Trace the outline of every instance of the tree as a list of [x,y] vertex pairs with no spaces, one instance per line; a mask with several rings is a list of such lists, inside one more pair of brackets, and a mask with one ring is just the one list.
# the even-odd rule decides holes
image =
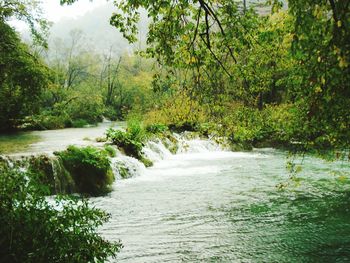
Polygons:
[[3,131],[16,128],[22,118],[38,111],[41,92],[47,87],[49,80],[49,69],[42,63],[40,59],[32,55],[26,45],[22,43],[15,31],[2,20],[0,18],[0,113],[0,131]]
[[113,56],[113,47],[111,46],[108,53],[104,56],[104,61],[102,69],[100,76],[100,87],[104,86],[104,81],[105,83],[107,92],[106,90],[105,102],[106,106],[111,106],[113,101],[113,98],[115,95],[116,90],[119,85],[120,88],[120,83],[118,77],[122,60],[122,58],[120,55],[119,59],[115,60]]
[[49,27],[49,22],[42,17],[42,11],[40,7],[41,1],[39,0],[2,0],[0,3],[0,19],[4,22],[11,19],[15,18],[26,23],[29,27],[31,33],[33,37],[34,42],[40,45],[47,47],[46,37]]
[[122,247],[119,242],[110,242],[98,235],[97,228],[109,219],[109,215],[99,209],[91,208],[86,200],[82,200],[76,197],[64,197],[56,196],[49,202],[45,196],[48,192],[46,188],[40,184],[33,174],[4,166],[0,166],[0,237],[0,262],[100,262],[104,262],[109,257],[113,257]]
[[[349,146],[350,115],[349,108],[350,90],[349,85],[350,41],[350,6],[349,1],[324,0],[288,1],[288,12],[290,16],[283,19],[281,23],[295,23],[293,27],[282,33],[286,41],[291,44],[279,54],[275,52],[274,43],[268,43],[263,39],[270,33],[261,31],[261,24],[267,21],[245,2],[201,0],[190,1],[182,0],[178,1],[172,0],[163,1],[149,0],[131,1],[123,0],[116,3],[118,9],[111,18],[110,23],[118,28],[130,42],[136,42],[137,28],[141,8],[145,8],[152,22],[149,27],[147,55],[155,58],[167,73],[167,81],[178,87],[188,91],[205,103],[229,99],[242,101],[248,106],[257,106],[263,109],[264,95],[273,93],[277,86],[283,84],[290,102],[299,108],[299,120],[304,127],[294,139],[304,142],[308,146],[315,148],[345,148]],[[282,5],[281,1],[267,1],[271,6],[272,13],[278,12]],[[254,51],[271,52],[275,57],[264,57],[269,63],[253,64],[258,60],[263,63],[264,56]],[[280,29],[276,28],[272,35],[278,37]]]

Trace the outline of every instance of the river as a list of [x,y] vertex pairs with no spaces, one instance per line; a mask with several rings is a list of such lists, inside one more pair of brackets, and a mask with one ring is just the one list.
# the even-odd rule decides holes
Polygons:
[[[102,235],[111,240],[121,240],[124,246],[121,252],[113,262],[299,262],[350,262],[350,201],[349,162],[328,162],[308,156],[303,161],[302,170],[297,176],[299,180],[289,181],[289,172],[285,169],[287,153],[272,149],[261,149],[248,152],[230,152],[211,147],[204,141],[196,141],[175,155],[168,153],[159,154],[154,166],[147,169],[141,166],[134,178],[116,181],[112,192],[107,196],[90,199],[92,204],[112,214],[111,220],[100,229]],[[86,128],[84,132],[72,129],[67,130],[39,132],[46,134],[40,140],[26,148],[25,153],[55,150],[72,143],[85,145],[89,141],[82,139],[87,136],[103,136],[102,128]],[[286,188],[278,189],[277,184],[291,182]]]
[[286,153],[271,149],[266,149],[250,152],[232,152],[205,150],[168,156],[143,172],[138,177],[116,182],[112,193],[108,196],[94,199],[94,204],[112,214],[112,220],[103,227],[102,232],[109,240],[122,240],[124,248],[115,262],[346,262],[350,261],[350,195],[349,182],[331,174],[335,171],[340,174],[349,171],[348,163],[329,163],[310,157],[304,159],[303,170],[298,176],[301,180],[294,182],[284,190],[278,190],[276,184],[288,182],[289,175],[285,168],[286,162]]

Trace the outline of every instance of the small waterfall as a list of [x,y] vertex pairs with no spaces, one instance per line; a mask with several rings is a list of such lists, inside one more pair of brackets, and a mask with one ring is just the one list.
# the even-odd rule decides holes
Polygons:
[[[49,186],[51,194],[62,193],[74,193],[76,186],[71,174],[67,171],[63,164],[61,159],[51,153],[38,155],[9,157],[5,156],[0,156],[0,163],[10,168],[17,168],[24,172],[29,171],[33,172],[38,175],[43,184]],[[179,134],[168,134],[160,138],[153,138],[146,143],[142,150],[143,157],[153,162],[157,162],[171,158],[175,154],[198,153],[203,153],[222,150],[221,144],[209,139],[202,139],[194,133],[185,133]],[[116,157],[110,157],[112,171],[116,179],[123,179],[140,176],[147,173],[145,165],[140,161],[132,157],[125,155],[116,148]]]
[[111,158],[111,164],[113,172],[117,180],[118,179],[125,179],[138,176],[145,172],[146,168],[143,163],[132,157],[127,156],[123,155],[118,155],[118,157]]
[[75,185],[74,181],[68,171],[64,167],[62,162],[58,157],[54,156],[54,157],[50,158],[50,162],[52,171],[55,193],[73,193],[75,190]]
[[160,139],[155,139],[157,140],[148,141],[143,149],[143,153],[145,157],[149,159],[153,162],[159,161],[165,159],[173,154],[171,154],[171,153],[162,142]]
[[0,155],[0,162],[7,166],[7,167],[12,169],[13,167],[14,169],[14,164],[12,160],[7,156],[4,156]]
[[178,141],[178,148],[177,153],[199,153],[206,152],[219,151],[223,150],[223,149],[220,144],[216,143],[215,141],[206,139],[202,139],[198,136],[194,136],[192,133],[188,133],[184,133],[180,135],[178,134],[174,134],[174,135]]

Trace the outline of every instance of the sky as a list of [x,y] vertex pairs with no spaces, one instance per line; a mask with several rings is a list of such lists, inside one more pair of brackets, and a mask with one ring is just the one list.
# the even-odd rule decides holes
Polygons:
[[[76,18],[83,15],[99,6],[106,4],[107,0],[79,0],[75,3],[71,5],[67,5],[61,6],[59,2],[61,0],[41,0],[42,4],[41,5],[44,17],[49,21],[55,23],[65,18]],[[28,30],[28,26],[23,21],[13,20],[9,22],[20,32],[24,32]]]
[[57,0],[42,0],[43,4],[42,6],[45,16],[48,20],[52,22],[56,22],[66,17],[70,18],[74,18],[82,15],[89,11],[93,10],[93,9],[106,3],[106,0],[93,0],[92,2],[88,0],[80,0],[77,2],[69,6],[65,5],[66,6],[60,6],[59,2],[61,1]]

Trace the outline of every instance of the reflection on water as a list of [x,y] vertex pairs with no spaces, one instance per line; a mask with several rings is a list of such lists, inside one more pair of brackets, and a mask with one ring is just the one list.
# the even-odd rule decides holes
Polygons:
[[[185,144],[192,149],[190,153],[172,155],[155,143],[149,143],[146,153],[157,160],[152,168],[136,170],[140,176],[126,180],[115,181],[114,190],[109,196],[90,199],[92,203],[112,214],[112,220],[101,228],[102,234],[110,240],[122,240],[124,247],[117,259],[118,262],[301,262],[350,262],[350,201],[349,162],[328,163],[311,157],[305,157],[302,173],[298,174],[299,180],[283,190],[279,190],[276,185],[287,182],[289,175],[285,168],[287,156],[284,152],[268,149],[245,153],[220,151],[209,143],[205,143],[195,140]],[[103,123],[96,127],[81,129],[70,129],[22,133],[10,139],[4,136],[0,137],[0,147],[11,140],[17,141],[12,148],[23,154],[31,154],[47,152],[63,149],[70,144],[81,145],[94,144],[93,138],[103,136],[110,123]]]
[[0,135],[0,154],[14,153],[24,151],[28,148],[30,144],[40,141],[40,137],[36,135],[29,133],[22,132],[22,133],[11,134],[7,135]]
[[54,130],[24,132],[11,135],[0,135],[0,154],[20,155],[44,153],[51,153],[58,150],[64,150],[67,146],[72,145],[85,146],[94,144],[99,145],[95,142],[95,138],[104,136],[106,131],[110,127],[124,127],[126,123],[120,122],[115,123],[109,122],[103,122],[94,127],[84,128],[73,128]]
[[139,177],[114,183],[116,188],[109,197],[93,198],[92,203],[112,213],[112,220],[101,229],[102,234],[112,240],[121,239],[125,247],[118,256],[118,262],[345,262],[350,261],[350,184],[331,175],[331,170],[336,169],[349,172],[349,165],[336,163],[330,164],[316,159],[306,158],[300,186],[290,187],[282,191],[277,189],[275,185],[288,179],[288,175],[284,167],[286,161],[284,152],[271,151],[246,153],[212,152],[184,154],[174,156],[159,162]]

